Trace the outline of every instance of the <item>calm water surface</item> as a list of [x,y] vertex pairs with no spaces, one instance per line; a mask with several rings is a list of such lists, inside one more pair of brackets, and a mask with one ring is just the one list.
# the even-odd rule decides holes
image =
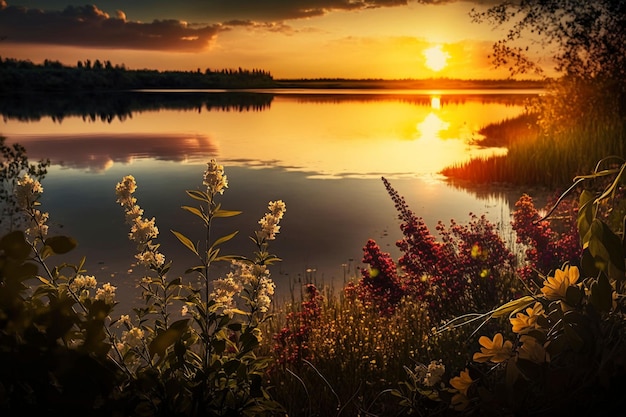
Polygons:
[[249,239],[271,200],[283,199],[288,207],[279,235],[270,249],[284,260],[272,269],[279,297],[285,298],[303,282],[314,279],[319,283],[341,285],[344,279],[358,273],[364,244],[371,237],[397,258],[394,242],[401,237],[396,211],[380,179],[384,175],[405,198],[413,211],[433,229],[437,221],[466,221],[470,212],[487,215],[494,223],[509,224],[509,201],[491,189],[470,192],[449,186],[437,173],[445,166],[477,156],[505,152],[501,149],[482,149],[473,145],[480,127],[520,115],[525,101],[538,91],[450,91],[294,90],[286,91],[141,93],[115,101],[115,105],[97,101],[71,108],[54,100],[41,104],[5,104],[0,134],[25,146],[31,159],[50,158],[53,164],[44,182],[43,208],[50,213],[51,229],[76,237],[80,246],[64,260],[77,260],[85,254],[88,272],[117,286],[122,303],[130,303],[138,294],[134,284],[143,271],[133,266],[134,246],[129,242],[122,209],[115,202],[114,186],[124,175],[133,174],[138,182],[137,200],[148,218],[156,217],[163,253],[174,262],[173,273],[180,274],[195,261],[168,231],[180,230],[196,241],[203,234],[193,216],[180,209],[180,205],[193,204],[183,190],[199,188],[206,161],[213,157],[223,164],[230,184],[221,200],[224,208],[245,211],[241,216],[216,222],[214,237],[239,230],[239,235],[224,248],[225,252],[252,256],[253,247]]

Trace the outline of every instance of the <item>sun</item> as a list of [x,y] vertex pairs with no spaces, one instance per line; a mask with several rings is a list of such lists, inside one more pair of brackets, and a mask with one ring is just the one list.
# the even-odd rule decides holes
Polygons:
[[425,58],[425,65],[430,69],[437,72],[441,70],[445,67],[450,56],[447,52],[443,51],[441,44],[432,47],[428,48],[423,51],[423,54]]

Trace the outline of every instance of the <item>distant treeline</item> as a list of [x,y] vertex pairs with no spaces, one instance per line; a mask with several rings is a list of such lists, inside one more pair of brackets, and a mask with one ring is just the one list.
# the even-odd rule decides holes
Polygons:
[[127,69],[124,65],[114,65],[109,61],[79,61],[75,67],[67,66],[57,61],[46,60],[41,64],[36,64],[28,60],[20,60],[0,57],[0,92],[33,91],[88,91],[150,89],[200,89],[223,88],[252,88],[275,87],[272,75],[266,71],[258,69],[249,70],[240,68],[236,69],[181,71],[162,71],[146,69],[134,70]]
[[525,89],[544,88],[545,81],[504,79],[484,80],[467,80],[443,78],[391,80],[379,79],[355,79],[333,78],[305,79],[288,79],[276,80],[269,72],[259,69],[235,69],[183,71],[162,71],[150,69],[130,70],[123,65],[113,65],[110,61],[90,60],[78,61],[75,67],[64,65],[58,61],[46,60],[41,64],[36,64],[28,60],[20,60],[0,57],[0,93],[13,92],[86,91],[112,91],[146,89],[225,89],[270,88],[351,89]]

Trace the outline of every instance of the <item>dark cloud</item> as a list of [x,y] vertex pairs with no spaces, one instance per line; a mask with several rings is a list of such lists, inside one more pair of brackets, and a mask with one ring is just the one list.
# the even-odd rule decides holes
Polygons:
[[[208,47],[220,32],[236,27],[242,27],[291,34],[295,31],[284,21],[319,16],[338,11],[356,11],[369,9],[406,6],[410,3],[431,4],[453,3],[459,0],[225,0],[182,0],[174,2],[169,0],[96,0],[94,5],[78,6],[66,4],[76,0],[19,0],[20,6],[8,5],[7,0],[0,0],[0,34],[7,42],[66,45],[101,48],[144,50],[199,51]],[[494,4],[502,0],[473,0],[474,4]]]
[[180,20],[155,20],[150,23],[126,20],[124,11],[117,11],[115,18],[95,6],[69,6],[61,11],[51,11],[7,5],[5,1],[0,1],[0,33],[8,42],[68,45],[101,48],[151,50],[198,51],[206,48],[219,32],[228,29],[221,25],[200,26],[192,25]]

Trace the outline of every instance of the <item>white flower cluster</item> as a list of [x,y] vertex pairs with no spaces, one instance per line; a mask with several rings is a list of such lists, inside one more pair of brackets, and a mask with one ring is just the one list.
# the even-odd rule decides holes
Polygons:
[[228,188],[228,184],[227,177],[224,173],[223,165],[217,164],[216,159],[211,159],[207,164],[207,168],[204,173],[203,178],[203,183],[207,188],[207,193],[214,195],[218,193],[223,194],[225,188]]
[[279,233],[280,227],[278,224],[283,217],[286,210],[286,204],[281,200],[269,202],[268,207],[269,212],[258,222],[261,226],[259,237],[263,240],[271,240],[275,239],[275,235]]
[[19,209],[27,210],[39,197],[43,192],[43,188],[39,181],[33,178],[31,178],[29,174],[25,174],[20,178],[18,178],[14,192]]
[[40,182],[32,177],[28,174],[24,174],[21,178],[18,179],[14,189],[14,193],[18,207],[22,210],[30,212],[30,222],[25,231],[29,236],[38,236],[42,238],[46,238],[48,231],[48,226],[46,225],[49,215],[48,213],[44,213],[34,208],[34,204],[43,192],[43,188]]
[[89,289],[95,289],[97,285],[97,279],[93,276],[87,276],[79,274],[69,283],[69,288],[72,292],[78,296],[79,300],[83,301],[90,297],[90,293]]
[[234,270],[225,277],[213,281],[214,290],[211,294],[211,298],[224,308],[224,313],[231,315],[236,306],[235,297],[239,296],[244,289],[247,289],[254,298],[251,302],[254,303],[259,312],[264,313],[268,311],[271,304],[271,300],[275,289],[275,285],[271,278],[266,266],[262,265],[256,265],[234,260],[232,264]]
[[433,387],[442,381],[442,377],[445,372],[445,366],[440,359],[439,361],[434,360],[429,363],[428,366],[422,364],[418,364],[415,369],[415,373],[414,374],[417,381],[418,382],[427,387]]
[[96,288],[98,284],[96,279],[94,276],[78,274],[73,280],[71,280],[68,287],[73,293],[77,295],[80,301],[83,302],[91,296],[90,289],[95,289],[96,290],[94,299],[103,301],[107,304],[112,305],[115,303],[115,295],[116,287],[109,283],[103,284],[101,288]]
[[116,344],[116,348],[124,358],[126,366],[132,369],[136,369],[140,364],[139,355],[128,355],[128,351],[136,349],[141,349],[145,341],[146,334],[145,334],[144,330],[138,327],[134,327],[130,322],[130,319],[126,320],[127,316],[121,316],[120,321],[124,320],[123,324],[127,326],[128,330],[123,331],[120,339]]
[[109,283],[105,283],[102,287],[96,290],[95,299],[104,301],[106,304],[111,305],[115,303],[115,292],[117,288]]
[[133,195],[137,188],[136,181],[132,175],[127,175],[116,186],[117,202],[125,208],[125,220],[131,227],[129,235],[129,239],[137,244],[137,248],[139,253],[135,256],[139,263],[147,267],[153,266],[160,267],[165,264],[165,256],[150,246],[151,240],[156,238],[159,232],[155,222],[155,217],[149,220],[142,217],[144,212],[137,203],[137,199]]

